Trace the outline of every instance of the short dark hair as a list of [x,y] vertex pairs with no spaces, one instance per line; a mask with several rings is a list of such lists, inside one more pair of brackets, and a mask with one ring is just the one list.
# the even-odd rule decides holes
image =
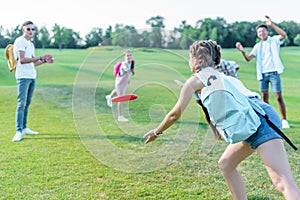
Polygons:
[[256,26],[256,30],[258,30],[260,28],[266,28],[264,29],[268,30],[268,26],[265,24],[260,24]]
[[33,22],[31,21],[27,21],[23,23],[22,26],[33,25]]

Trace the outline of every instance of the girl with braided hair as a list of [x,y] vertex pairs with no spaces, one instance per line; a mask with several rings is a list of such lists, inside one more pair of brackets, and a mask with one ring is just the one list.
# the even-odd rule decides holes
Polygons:
[[[182,87],[178,101],[169,113],[165,117],[158,127],[148,132],[144,136],[146,144],[153,141],[178,120],[192,98],[195,92],[199,93],[203,107],[207,114],[206,119],[207,117],[211,127],[215,129],[214,133],[218,139],[222,138],[229,144],[219,160],[218,163],[227,184],[234,199],[247,199],[246,188],[242,178],[237,170],[237,166],[245,159],[257,150],[273,183],[286,199],[291,200],[300,199],[300,191],[293,178],[282,139],[275,130],[271,128],[264,118],[253,110],[246,96],[236,89],[224,75],[213,68],[220,62],[221,56],[220,52],[221,48],[216,42],[209,40],[195,41],[191,46],[189,54],[190,56],[189,64],[193,75],[186,81]],[[269,117],[275,119],[279,117],[275,110],[268,113]]]

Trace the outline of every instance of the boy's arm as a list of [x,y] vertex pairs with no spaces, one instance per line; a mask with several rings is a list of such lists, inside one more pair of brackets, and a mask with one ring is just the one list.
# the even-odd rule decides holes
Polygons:
[[271,18],[269,16],[265,16],[267,20],[266,23],[267,25],[272,27],[280,36],[280,40],[286,39],[284,38],[287,36],[286,32],[272,22]]
[[254,58],[254,56],[252,54],[248,55],[246,53],[241,43],[240,42],[236,42],[236,47],[242,54],[246,61],[248,61],[248,62]]

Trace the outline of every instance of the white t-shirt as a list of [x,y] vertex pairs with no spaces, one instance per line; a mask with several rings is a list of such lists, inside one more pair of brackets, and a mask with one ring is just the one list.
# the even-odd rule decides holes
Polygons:
[[25,53],[25,58],[31,58],[35,56],[35,48],[33,44],[30,40],[28,40],[23,36],[21,36],[17,38],[14,43],[14,55],[17,61],[17,63],[15,75],[16,79],[25,78],[31,79],[35,79],[37,74],[36,71],[36,69],[33,62],[24,64],[21,64],[19,59],[18,58],[18,52],[20,51],[24,51]]

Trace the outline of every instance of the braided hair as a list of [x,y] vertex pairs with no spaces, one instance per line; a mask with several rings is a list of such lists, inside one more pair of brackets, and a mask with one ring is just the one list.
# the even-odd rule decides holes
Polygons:
[[215,41],[211,40],[199,40],[201,41],[196,41],[191,45],[190,50],[190,57],[194,58],[199,61],[199,63],[195,68],[197,72],[206,67],[214,67],[220,63],[221,57],[221,48]]

